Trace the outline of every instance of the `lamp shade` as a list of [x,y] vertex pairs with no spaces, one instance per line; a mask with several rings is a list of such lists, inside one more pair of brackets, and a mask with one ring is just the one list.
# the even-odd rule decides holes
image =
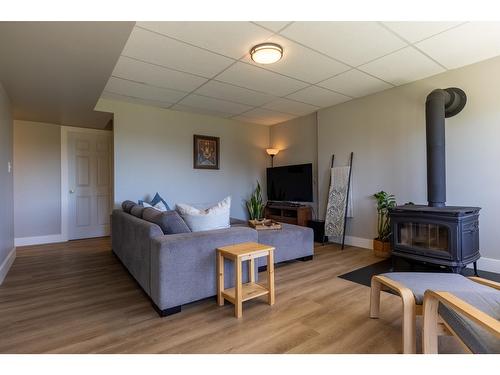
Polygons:
[[271,148],[267,148],[266,151],[268,155],[273,156],[277,155],[279,153],[279,149]]

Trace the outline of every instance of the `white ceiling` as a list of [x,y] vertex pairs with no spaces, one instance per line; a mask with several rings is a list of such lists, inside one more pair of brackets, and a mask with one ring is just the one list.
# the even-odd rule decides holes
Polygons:
[[[141,103],[175,110],[207,114],[267,125],[272,125],[337,104],[500,55],[500,22],[487,22],[137,22],[101,97]],[[284,48],[283,58],[276,64],[258,65],[251,60],[248,52],[253,45],[271,40]]]

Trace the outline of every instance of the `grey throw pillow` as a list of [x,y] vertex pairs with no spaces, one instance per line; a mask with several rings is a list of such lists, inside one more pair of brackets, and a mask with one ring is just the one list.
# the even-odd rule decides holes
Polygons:
[[129,213],[130,213],[131,210],[133,206],[137,205],[136,204],[135,202],[128,200],[127,200],[122,203],[122,208],[124,212]]
[[150,222],[157,224],[162,230],[165,235],[171,234],[186,233],[192,232],[191,231],[180,215],[174,210],[164,211],[163,212],[153,208],[145,208],[143,212],[143,219]]
[[134,216],[140,218],[144,217],[143,216],[144,207],[141,206],[137,204],[135,204],[131,209],[130,213]]

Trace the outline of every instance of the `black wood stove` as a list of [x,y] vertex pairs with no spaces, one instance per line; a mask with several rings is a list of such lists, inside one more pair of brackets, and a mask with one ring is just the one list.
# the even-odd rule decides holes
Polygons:
[[445,135],[445,117],[451,117],[459,113],[464,107],[466,103],[466,94],[458,88],[436,89],[428,95],[426,103],[427,172],[428,198],[428,205],[419,205],[409,204],[396,207],[389,212],[391,223],[392,235],[391,240],[393,257],[402,257],[407,259],[425,262],[448,267],[454,272],[459,273],[470,263],[474,263],[474,269],[477,274],[476,261],[480,258],[479,247],[479,207],[446,206]]

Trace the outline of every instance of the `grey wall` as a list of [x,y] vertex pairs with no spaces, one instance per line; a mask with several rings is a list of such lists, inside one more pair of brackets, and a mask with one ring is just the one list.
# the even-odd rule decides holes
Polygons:
[[13,122],[11,114],[11,105],[8,97],[1,83],[0,84],[0,200],[1,204],[0,215],[0,265],[4,262],[10,252],[14,247],[14,226],[13,203],[13,173],[8,171],[8,163],[13,161]]
[[318,144],[317,133],[316,112],[306,116],[295,119],[270,127],[270,146],[277,148],[281,151],[274,157],[274,165],[279,166],[295,164],[313,163],[313,197],[314,201],[312,205],[316,215],[318,211],[317,169],[318,161]]
[[59,125],[15,120],[14,125],[14,161],[15,171],[14,176],[15,238],[43,236],[61,233],[61,129]]
[[324,214],[325,206],[322,202],[327,198],[329,157],[333,152],[343,158],[342,163],[347,163],[348,152],[353,151],[355,156],[353,172],[354,216],[348,228],[348,234],[355,237],[374,238],[376,231],[375,203],[371,196],[381,189],[396,195],[398,203],[412,202],[426,204],[425,101],[427,94],[434,89],[454,86],[462,88],[468,96],[468,103],[460,114],[446,120],[447,186],[447,204],[478,206],[482,207],[480,218],[481,253],[483,257],[500,259],[500,254],[497,216],[500,209],[500,146],[500,57],[486,61],[451,71],[380,93],[325,109],[319,111],[318,144],[318,155],[320,198],[320,211]]
[[[265,186],[265,169],[267,161],[265,150],[269,144],[269,127],[247,124],[232,120],[209,116],[186,113],[110,100],[99,100],[96,110],[114,112],[115,205],[127,199],[135,200],[151,197],[157,190],[171,206],[178,202],[194,203],[208,203],[220,200],[229,195],[233,196],[231,213],[234,217],[243,218],[247,216],[244,202],[255,187],[257,179]],[[201,170],[193,169],[193,133],[220,137],[220,170]]]

